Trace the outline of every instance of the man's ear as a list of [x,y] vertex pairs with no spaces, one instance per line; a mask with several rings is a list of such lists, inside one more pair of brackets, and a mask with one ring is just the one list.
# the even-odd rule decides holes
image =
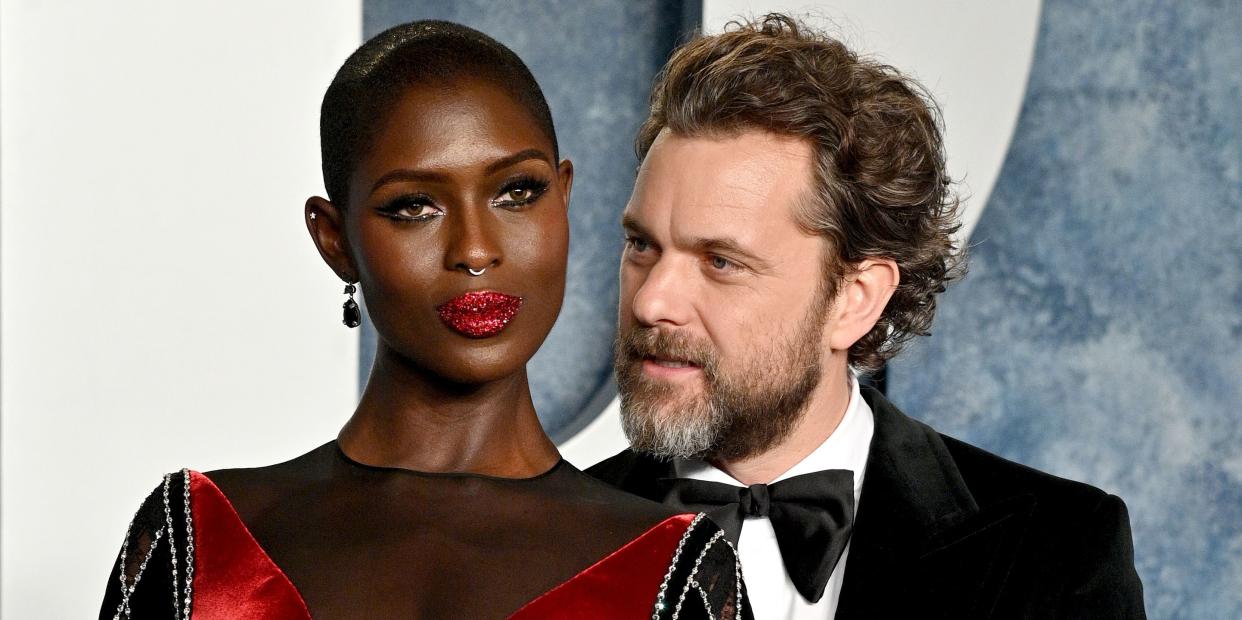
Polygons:
[[323,260],[344,282],[357,282],[358,275],[349,250],[349,245],[344,228],[344,211],[323,197],[314,196],[305,201],[304,214],[308,230]]
[[874,327],[892,296],[900,280],[900,272],[894,260],[883,258],[865,259],[856,265],[854,270],[846,275],[837,294],[832,312],[834,320],[829,335],[829,345],[832,350],[847,350]]

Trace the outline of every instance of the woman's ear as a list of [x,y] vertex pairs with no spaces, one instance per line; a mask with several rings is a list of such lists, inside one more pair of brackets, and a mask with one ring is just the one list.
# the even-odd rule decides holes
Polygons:
[[352,283],[358,280],[357,272],[350,254],[348,240],[345,233],[344,222],[345,213],[333,203],[321,197],[315,196],[308,199],[305,204],[304,213],[308,230],[323,260],[343,281]]
[[832,311],[834,320],[829,335],[829,345],[832,350],[847,350],[874,327],[892,296],[900,280],[900,271],[894,260],[884,258],[862,260],[842,281]]
[[568,159],[563,159],[558,166],[558,179],[561,185],[562,192],[566,209],[569,206],[572,187],[574,170],[572,161]]

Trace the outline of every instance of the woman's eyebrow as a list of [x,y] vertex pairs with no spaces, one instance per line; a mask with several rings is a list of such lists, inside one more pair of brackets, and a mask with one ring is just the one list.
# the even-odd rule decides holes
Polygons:
[[489,164],[485,169],[485,174],[490,174],[518,163],[531,159],[539,159],[544,161],[555,167],[555,164],[547,154],[541,150],[535,148],[531,148],[519,152],[499,159]]
[[[373,193],[382,186],[393,182],[406,181],[441,182],[448,180],[448,175],[440,172],[425,170],[403,169],[397,169],[382,175],[373,185],[370,191]],[[488,175],[526,160],[537,159],[544,161],[552,165],[551,159],[545,152],[535,148],[531,148],[497,159],[486,166],[484,173]]]
[[408,169],[397,169],[384,174],[374,183],[371,189],[372,194],[381,187],[389,183],[405,181],[442,182],[449,178],[447,175],[441,173],[428,171]]

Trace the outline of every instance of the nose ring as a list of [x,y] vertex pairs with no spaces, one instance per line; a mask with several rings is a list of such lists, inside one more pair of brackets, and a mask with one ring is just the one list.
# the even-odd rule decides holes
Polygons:
[[484,268],[476,270],[472,268],[467,268],[467,270],[471,276],[479,276],[484,274],[487,268],[485,266]]

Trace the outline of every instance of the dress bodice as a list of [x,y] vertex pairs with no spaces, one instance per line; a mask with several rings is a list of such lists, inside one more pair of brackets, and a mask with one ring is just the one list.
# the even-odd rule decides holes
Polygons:
[[[596,482],[565,461],[533,478],[509,479],[467,474],[433,474],[364,465],[351,460],[332,442],[292,461],[267,468],[190,474],[190,511],[195,541],[192,588],[194,618],[476,617],[481,618],[609,617],[624,618],[651,617],[662,591],[670,616],[683,590],[694,594],[689,601],[701,609],[707,599],[688,584],[695,583],[728,611],[736,592],[732,551],[723,540],[708,541],[716,528],[708,521],[678,514]],[[179,593],[184,593],[188,535],[181,501],[171,501],[165,509],[163,484],[140,509],[130,533],[127,575],[133,575],[155,532],[171,530],[181,563]],[[135,617],[172,617],[173,593],[171,554],[167,534],[155,546],[142,580],[128,601]],[[100,617],[113,617],[124,595],[117,563]],[[169,497],[181,499],[183,475],[169,478]],[[701,576],[688,574],[695,560],[708,565]],[[675,554],[686,570],[670,570]],[[679,617],[695,617],[689,605]]]

